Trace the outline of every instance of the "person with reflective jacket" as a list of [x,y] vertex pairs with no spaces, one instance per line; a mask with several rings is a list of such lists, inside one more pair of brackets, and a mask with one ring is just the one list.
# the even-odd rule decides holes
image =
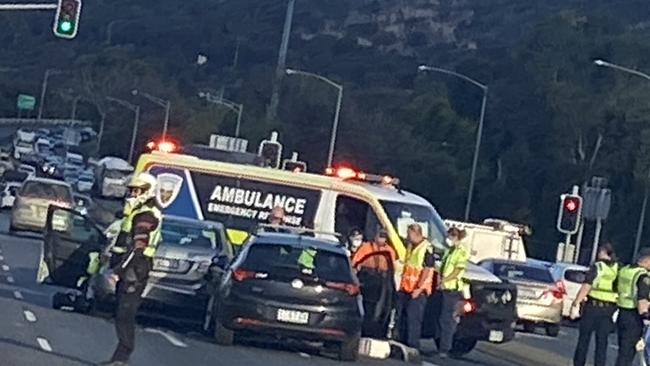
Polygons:
[[400,332],[400,338],[410,347],[419,349],[423,318],[427,300],[433,291],[433,284],[435,260],[433,246],[424,236],[422,228],[419,224],[412,224],[408,226],[407,233],[408,244],[397,299],[396,313]]
[[637,346],[642,336],[644,326],[643,320],[649,318],[650,292],[650,276],[647,274],[650,269],[650,248],[645,248],[639,253],[637,263],[621,268],[618,274],[618,298],[617,302],[619,313],[617,321],[618,341],[619,350],[616,362],[616,366],[631,366],[637,353]]
[[134,349],[136,313],[142,301],[142,295],[146,286],[157,246],[161,239],[161,227],[162,215],[155,198],[157,179],[148,173],[140,173],[133,178],[129,185],[131,200],[128,201],[130,205],[121,227],[121,231],[113,248],[111,260],[114,275],[118,278],[116,287],[117,305],[115,317],[115,326],[118,339],[118,344],[110,361],[103,364],[117,366],[126,365]]
[[463,278],[469,258],[467,251],[462,247],[461,242],[466,237],[466,231],[453,227],[448,230],[448,236],[450,247],[443,256],[440,271],[441,278],[439,288],[441,291],[441,308],[439,321],[440,337],[439,358],[447,358],[452,346],[453,339],[459,320],[458,308],[463,299],[463,295],[466,285]]
[[591,267],[572,305],[571,318],[576,319],[582,305],[582,314],[579,326],[579,336],[573,359],[574,366],[584,366],[593,332],[596,337],[594,366],[605,366],[607,359],[608,337],[614,327],[613,316],[617,308],[618,295],[617,291],[618,265],[613,247],[609,244],[604,244],[599,247],[596,261]]

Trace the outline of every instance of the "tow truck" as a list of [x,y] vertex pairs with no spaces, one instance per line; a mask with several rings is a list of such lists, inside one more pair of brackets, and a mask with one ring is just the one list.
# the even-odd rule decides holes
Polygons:
[[[400,187],[399,179],[388,175],[371,174],[343,166],[328,169],[324,174],[275,169],[254,165],[211,160],[179,152],[173,143],[152,144],[161,148],[140,155],[134,174],[147,172],[157,177],[159,182],[156,198],[164,214],[223,223],[230,241],[236,246],[244,243],[260,224],[266,222],[272,209],[277,206],[283,207],[286,213],[284,225],[314,230],[315,236],[337,241],[337,236],[325,233],[338,233],[345,237],[355,230],[361,230],[366,238],[373,238],[379,229],[385,229],[399,259],[395,264],[394,278],[390,278],[391,286],[396,286],[401,275],[406,250],[404,240],[409,224],[418,223],[440,257],[448,249],[445,224],[433,206],[425,199]],[[479,341],[506,342],[513,338],[516,315],[515,310],[516,291],[513,285],[504,283],[486,270],[471,264],[464,278],[471,284],[462,305],[463,312],[461,321],[453,343],[452,355],[459,356],[470,352]],[[439,296],[432,296],[428,304],[423,329],[424,338],[438,338],[437,314],[440,308]],[[393,299],[385,299],[376,305],[386,314],[391,314]],[[65,264],[65,258],[59,258],[55,263]]]

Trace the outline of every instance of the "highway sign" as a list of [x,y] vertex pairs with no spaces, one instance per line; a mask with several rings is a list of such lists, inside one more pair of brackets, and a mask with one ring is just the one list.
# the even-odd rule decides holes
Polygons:
[[17,98],[17,108],[21,110],[33,110],[35,107],[36,102],[36,98],[34,96],[22,94],[19,94]]

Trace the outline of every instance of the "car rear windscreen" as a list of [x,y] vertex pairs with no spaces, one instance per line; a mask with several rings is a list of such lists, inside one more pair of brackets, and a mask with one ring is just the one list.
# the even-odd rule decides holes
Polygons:
[[201,248],[209,249],[211,248],[222,249],[221,237],[216,229],[206,226],[193,225],[189,222],[168,220],[163,219],[161,233],[163,241],[161,245],[169,245],[182,247]]
[[304,247],[295,247],[290,245],[270,244],[258,244],[250,247],[242,267],[248,270],[271,273],[282,272],[290,274],[311,276],[323,281],[344,282],[348,283],[353,281],[350,265],[348,259],[343,255],[324,250],[318,250],[314,248]]
[[494,274],[502,278],[506,278],[512,280],[524,280],[547,283],[553,283],[554,281],[550,272],[548,269],[509,263],[494,263]]
[[28,181],[23,184],[20,192],[20,196],[26,198],[33,198],[46,199],[58,201],[71,202],[73,201],[70,190],[65,186],[62,185],[36,181]]

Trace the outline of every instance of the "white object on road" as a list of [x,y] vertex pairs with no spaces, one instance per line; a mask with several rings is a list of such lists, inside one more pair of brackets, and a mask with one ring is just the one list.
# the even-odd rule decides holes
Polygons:
[[38,343],[41,348],[42,349],[47,352],[52,352],[53,350],[47,339],[40,337],[38,337],[37,340]]
[[386,359],[390,356],[391,350],[390,344],[388,341],[369,338],[360,338],[359,349],[359,354],[367,357],[379,359]]
[[149,328],[145,328],[144,331],[149,333],[156,334],[160,335],[168,341],[173,345],[177,347],[186,348],[188,347],[187,344],[182,341],[171,334],[158,329]]

